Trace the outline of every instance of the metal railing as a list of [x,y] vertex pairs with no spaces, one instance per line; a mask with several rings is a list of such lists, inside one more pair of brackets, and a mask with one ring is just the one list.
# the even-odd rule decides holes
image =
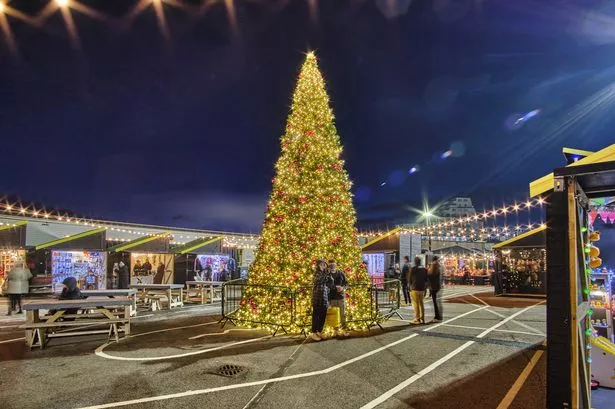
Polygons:
[[[275,286],[252,284],[243,279],[227,281],[222,285],[221,322],[223,328],[228,321],[235,325],[242,325],[266,327],[271,329],[274,335],[280,330],[286,333],[298,328],[300,333],[306,333],[311,323],[312,314],[311,305],[312,287],[297,287]],[[362,327],[368,330],[375,325],[382,328],[381,323],[395,315],[402,318],[398,311],[400,307],[401,284],[399,280],[392,279],[370,284],[354,284],[347,287],[345,292],[349,300],[358,299],[363,300],[367,299],[370,305],[359,314],[358,309],[346,308],[346,324],[355,327]],[[363,292],[368,298],[361,297]],[[309,302],[297,302],[305,299]]]

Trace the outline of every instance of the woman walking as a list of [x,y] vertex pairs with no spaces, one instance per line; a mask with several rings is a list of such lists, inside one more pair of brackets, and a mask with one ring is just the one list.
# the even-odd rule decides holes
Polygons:
[[329,305],[329,295],[334,285],[333,279],[328,269],[327,263],[323,260],[318,260],[316,266],[316,270],[314,274],[312,296],[312,305],[313,309],[312,320],[312,331],[311,338],[315,341],[321,341],[324,337],[322,333],[324,326]]
[[8,274],[6,279],[7,281],[7,288],[6,292],[10,298],[10,303],[7,315],[10,315],[18,308],[17,314],[22,314],[22,294],[29,294],[29,281],[32,277],[30,270],[26,268],[24,263],[22,262],[14,266]]

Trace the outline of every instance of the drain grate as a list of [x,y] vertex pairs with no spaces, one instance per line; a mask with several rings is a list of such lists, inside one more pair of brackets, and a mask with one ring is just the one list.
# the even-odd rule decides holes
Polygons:
[[215,369],[212,373],[218,375],[231,378],[242,374],[247,371],[247,368],[238,365],[230,364],[224,364]]

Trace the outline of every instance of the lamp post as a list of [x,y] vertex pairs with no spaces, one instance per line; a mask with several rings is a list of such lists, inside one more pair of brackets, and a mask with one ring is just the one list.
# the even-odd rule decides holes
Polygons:
[[426,221],[428,237],[428,250],[430,254],[432,251],[432,240],[430,226],[430,218],[434,216],[433,215],[429,210],[425,210],[422,214]]

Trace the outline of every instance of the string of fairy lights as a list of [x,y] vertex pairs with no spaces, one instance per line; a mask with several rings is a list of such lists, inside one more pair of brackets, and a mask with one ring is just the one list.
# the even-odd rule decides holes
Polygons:
[[[193,19],[198,19],[217,7],[223,7],[225,11],[232,36],[237,36],[239,32],[236,9],[238,0],[202,0],[197,4],[183,0],[138,0],[119,17],[91,7],[83,0],[49,0],[39,9],[31,14],[29,14],[10,0],[0,0],[0,28],[3,32],[4,38],[12,53],[18,54],[18,45],[11,27],[12,19],[43,30],[47,21],[54,15],[59,13],[63,19],[66,31],[73,46],[77,49],[81,49],[81,42],[77,26],[73,14],[81,15],[114,28],[127,29],[139,15],[149,12],[155,15],[159,31],[165,40],[170,41],[172,35],[167,20],[166,12],[168,8],[183,11]],[[312,19],[316,18],[318,7],[316,0],[306,0]],[[277,7],[285,5],[281,1]]]
[[[534,208],[544,206],[546,202],[545,198],[539,197],[535,199],[529,199],[523,202],[517,202],[470,215],[456,218],[446,218],[439,222],[435,222],[425,226],[412,226],[402,227],[399,232],[403,234],[420,234],[424,236],[429,236],[433,239],[447,240],[452,238],[473,240],[493,237],[512,236],[537,228],[546,226],[543,222],[536,223],[528,220],[528,224],[522,224],[495,226],[480,226],[481,223],[491,222],[495,224],[497,218],[506,218],[510,215],[518,216],[520,212],[524,211],[528,212]],[[390,231],[365,231],[359,233],[359,237],[374,238],[384,236]]]
[[[420,234],[435,240],[445,240],[468,241],[502,237],[514,236],[536,228],[545,226],[544,222],[511,225],[493,226],[478,225],[490,221],[494,223],[496,219],[545,205],[546,201],[543,197],[522,202],[517,202],[470,216],[454,218],[448,218],[444,221],[433,223],[428,226],[415,226],[403,227],[399,230],[399,234]],[[5,214],[16,216],[31,217],[94,228],[107,228],[111,233],[107,240],[111,242],[129,242],[140,237],[170,236],[175,245],[183,245],[195,240],[210,239],[216,237],[215,233],[207,234],[188,232],[184,234],[173,234],[163,231],[156,232],[139,230],[128,226],[124,227],[116,226],[122,223],[84,218],[56,210],[49,210],[45,208],[37,208],[33,205],[24,205],[20,203],[6,203],[0,203],[0,210]],[[238,233],[228,234],[221,233],[224,247],[255,250],[258,246],[259,235]],[[357,236],[369,239],[380,237],[391,231],[360,231]],[[135,238],[119,237],[113,234],[131,235]],[[0,223],[1,227],[11,223]]]

